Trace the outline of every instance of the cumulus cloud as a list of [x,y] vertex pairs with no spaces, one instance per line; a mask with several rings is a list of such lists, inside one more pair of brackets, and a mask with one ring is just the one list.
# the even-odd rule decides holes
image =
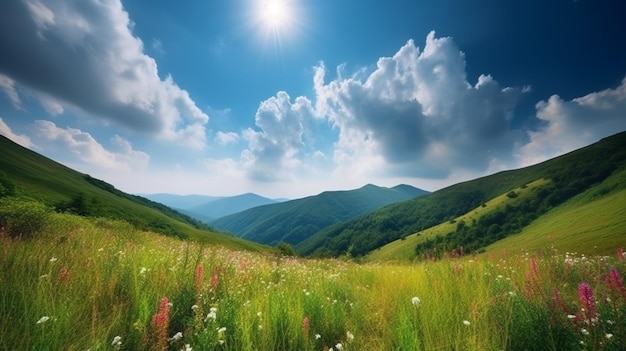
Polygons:
[[4,121],[0,116],[0,134],[6,137],[16,143],[22,146],[27,148],[31,148],[33,144],[28,136],[19,134],[15,134],[12,130]]
[[248,170],[250,178],[259,181],[272,181],[286,178],[289,171],[296,170],[301,163],[299,156],[305,145],[303,136],[304,132],[304,125],[309,120],[314,119],[314,109],[309,99],[301,96],[292,101],[287,92],[281,91],[274,96],[262,102],[257,110],[255,117],[255,123],[259,130],[248,129],[244,131],[243,137],[248,143],[248,148],[242,152],[241,158],[244,165]]
[[218,131],[216,135],[216,141],[221,145],[227,145],[227,144],[235,142],[239,140],[239,136],[237,133],[233,132],[226,132]]
[[427,37],[422,52],[410,39],[394,56],[380,58],[373,72],[364,78],[353,77],[345,78],[340,76],[326,84],[325,79],[326,70],[323,64],[316,68],[314,83],[317,100],[317,113],[326,115],[340,131],[334,158],[339,167],[349,168],[362,167],[364,163],[375,165],[376,170],[383,167],[389,170],[388,175],[435,178],[444,178],[450,175],[453,169],[484,170],[497,159],[509,154],[513,150],[514,142],[509,127],[509,121],[524,89],[503,87],[489,75],[481,75],[473,85],[466,78],[464,54],[459,50],[451,38],[436,38],[432,31]]
[[520,148],[519,156],[521,165],[528,165],[542,161],[590,144],[604,137],[626,130],[626,76],[617,88],[592,93],[566,102],[557,95],[553,95],[547,100],[536,104],[537,117],[544,123],[539,129],[528,133],[529,142]]
[[51,121],[37,120],[33,126],[37,139],[38,148],[44,149],[47,155],[55,156],[55,159],[64,160],[71,164],[79,162],[78,168],[88,167],[106,171],[124,171],[145,169],[148,165],[150,157],[145,152],[134,150],[128,141],[117,135],[112,138],[111,142],[116,151],[108,150],[89,133],[73,128],[61,128]]
[[194,147],[201,147],[205,142],[204,126],[208,121],[208,116],[198,108],[187,92],[179,87],[170,76],[160,79],[155,60],[145,54],[142,41],[131,33],[133,25],[119,0],[98,1],[94,0],[0,1],[0,61],[0,73],[20,85],[31,89],[45,97],[42,102],[49,111],[60,113],[64,110],[61,105],[77,108],[91,115],[112,121],[134,130],[150,133]]

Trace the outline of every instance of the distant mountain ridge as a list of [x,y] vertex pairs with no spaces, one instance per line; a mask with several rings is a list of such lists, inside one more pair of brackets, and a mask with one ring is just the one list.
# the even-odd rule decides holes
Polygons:
[[248,193],[239,195],[221,198],[208,203],[186,209],[191,213],[198,214],[216,219],[246,210],[255,207],[277,203],[277,201],[252,193]]
[[151,194],[141,195],[147,198],[178,210],[181,212],[207,223],[222,217],[249,209],[254,207],[281,202],[281,200],[277,200],[264,197],[254,193],[248,193],[232,196],[183,195],[162,193],[160,194]]
[[318,231],[331,225],[345,221],[367,212],[389,204],[407,200],[422,195],[428,194],[428,192],[408,185],[402,185],[391,188],[387,188],[368,184],[358,189],[343,191],[331,191],[323,192],[317,195],[284,202],[256,207],[212,221],[211,224],[217,228],[228,231],[248,240],[274,245],[282,241],[294,245],[299,243]]

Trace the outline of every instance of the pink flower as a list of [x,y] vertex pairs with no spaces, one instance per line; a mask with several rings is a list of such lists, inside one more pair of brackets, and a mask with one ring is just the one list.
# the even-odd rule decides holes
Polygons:
[[169,317],[169,311],[170,307],[169,300],[165,297],[160,300],[159,307],[157,313],[153,316],[152,321],[152,327],[154,332],[153,337],[152,350],[161,351],[166,351],[168,347],[168,339]]
[[584,309],[586,314],[588,318],[597,318],[596,303],[595,298],[593,292],[591,288],[588,284],[584,282],[579,285],[579,299],[583,309]]

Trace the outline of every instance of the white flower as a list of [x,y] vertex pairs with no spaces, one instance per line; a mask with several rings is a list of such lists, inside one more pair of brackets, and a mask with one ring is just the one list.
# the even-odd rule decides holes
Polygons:
[[351,332],[347,331],[346,333],[347,341],[352,341],[354,340],[354,336]]
[[146,273],[147,269],[145,267],[141,267],[140,272],[138,273],[142,274]]
[[177,332],[177,333],[169,339],[172,341],[177,341],[183,338],[183,334],[181,332]]
[[568,314],[567,317],[569,319],[575,319],[576,317],[576,315]]
[[421,301],[419,297],[416,296],[411,299],[412,304],[416,306],[420,306],[419,305]]
[[613,336],[614,335],[610,333],[606,333],[608,334],[605,334],[605,338],[607,339],[611,339]]
[[583,335],[589,335],[589,331],[587,329],[583,328],[581,328],[581,331]]
[[222,334],[226,331],[226,327],[222,327],[217,330],[218,332],[218,334]]
[[193,311],[197,311],[195,310],[199,309],[199,306],[195,304],[191,306],[191,308]]
[[183,351],[192,351],[192,346],[191,348],[190,344],[186,344],[183,349],[180,350]]
[[211,307],[210,311],[207,315],[205,319],[205,323],[206,322],[210,319],[214,320],[215,322],[216,318],[216,313],[217,309],[215,307]]
[[464,320],[463,323],[464,325],[469,326],[471,324],[468,320]]
[[341,343],[337,343],[335,346],[335,349],[340,351],[343,350],[343,345]]
[[57,258],[53,256],[53,257],[50,258],[49,262],[52,263],[56,262],[57,260]]
[[120,347],[122,345],[121,338],[122,340],[121,336],[115,336],[111,344],[112,346],[116,347]]
[[319,334],[315,334],[315,339],[317,340],[321,338],[321,335]]
[[40,318],[36,323],[36,324],[40,324],[44,323],[50,319],[48,316],[44,316]]

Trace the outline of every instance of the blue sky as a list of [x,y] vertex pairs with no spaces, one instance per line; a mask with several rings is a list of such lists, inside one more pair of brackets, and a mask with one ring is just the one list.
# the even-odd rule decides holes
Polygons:
[[369,183],[390,187],[404,182],[431,191],[462,181],[503,170],[533,164],[589,144],[626,129],[626,2],[619,0],[472,0],[411,1],[285,0],[190,0],[186,1],[94,0],[9,0],[0,2],[0,133],[33,150],[131,193],[157,193],[229,195],[253,192],[270,197],[298,198],[328,190],[353,189]]

